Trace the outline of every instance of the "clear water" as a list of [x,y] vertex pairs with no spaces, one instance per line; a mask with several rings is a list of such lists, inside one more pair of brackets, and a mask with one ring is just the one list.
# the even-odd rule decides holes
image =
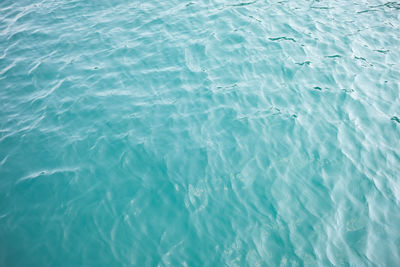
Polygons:
[[351,266],[400,266],[400,3],[375,0],[265,1],[133,1],[1,0],[0,5],[0,266]]

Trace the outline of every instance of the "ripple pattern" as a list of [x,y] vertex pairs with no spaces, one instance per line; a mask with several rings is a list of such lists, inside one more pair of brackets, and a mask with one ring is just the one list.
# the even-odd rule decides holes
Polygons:
[[342,0],[258,0],[128,1],[2,0],[0,6],[0,266],[400,266],[400,37],[400,3],[377,0],[346,1]]

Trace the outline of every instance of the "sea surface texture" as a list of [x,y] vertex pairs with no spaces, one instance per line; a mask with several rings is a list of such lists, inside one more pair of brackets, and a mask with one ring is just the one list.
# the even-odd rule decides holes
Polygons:
[[329,266],[400,266],[400,2],[387,2],[380,0],[248,0],[137,1],[31,0],[1,0],[0,5],[0,266]]

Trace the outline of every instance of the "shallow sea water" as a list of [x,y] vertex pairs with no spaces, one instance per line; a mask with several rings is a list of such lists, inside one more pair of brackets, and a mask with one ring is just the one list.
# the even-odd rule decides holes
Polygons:
[[331,0],[245,1],[130,1],[2,0],[0,4],[0,266],[385,266],[400,266],[400,2]]

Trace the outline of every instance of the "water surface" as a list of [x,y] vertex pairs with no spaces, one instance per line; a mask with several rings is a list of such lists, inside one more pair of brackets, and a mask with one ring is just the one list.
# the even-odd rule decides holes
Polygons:
[[217,1],[130,1],[2,0],[0,4],[0,266],[385,266],[400,266],[400,64],[400,3],[377,0]]

